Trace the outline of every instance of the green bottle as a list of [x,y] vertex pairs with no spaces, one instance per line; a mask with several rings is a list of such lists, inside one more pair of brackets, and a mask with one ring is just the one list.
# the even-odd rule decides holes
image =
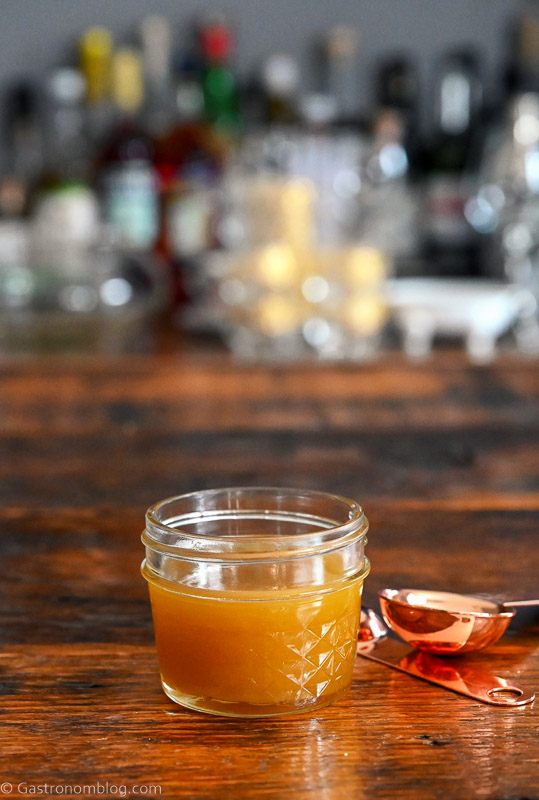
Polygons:
[[231,34],[229,29],[223,22],[213,22],[202,27],[200,37],[201,49],[204,62],[204,67],[202,75],[202,87],[205,117],[216,129],[225,133],[234,133],[238,130],[240,123],[240,117],[237,87],[235,77],[228,64],[231,47]]

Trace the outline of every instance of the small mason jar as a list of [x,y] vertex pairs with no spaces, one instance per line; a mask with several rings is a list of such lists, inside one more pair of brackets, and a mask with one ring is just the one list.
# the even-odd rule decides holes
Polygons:
[[370,566],[364,553],[368,523],[361,507],[350,499],[319,492],[277,488],[231,488],[197,492],[163,500],[148,509],[142,540],[147,550],[141,573],[148,581],[163,690],[173,701],[191,709],[224,716],[257,717],[296,713],[318,709],[341,697],[350,686],[356,653],[362,585]]

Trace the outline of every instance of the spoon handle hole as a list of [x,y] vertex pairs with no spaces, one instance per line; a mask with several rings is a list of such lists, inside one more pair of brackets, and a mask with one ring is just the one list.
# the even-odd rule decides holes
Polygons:
[[520,688],[508,686],[504,687],[500,686],[489,689],[487,693],[488,695],[501,704],[512,704],[522,697],[524,693]]

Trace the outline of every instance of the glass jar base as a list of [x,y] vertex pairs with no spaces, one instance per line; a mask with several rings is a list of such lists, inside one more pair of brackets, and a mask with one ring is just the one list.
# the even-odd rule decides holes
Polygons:
[[183,694],[162,681],[162,688],[167,697],[177,704],[190,710],[218,716],[241,718],[259,718],[311,713],[327,706],[338,700],[348,692],[349,687],[327,695],[322,696],[311,703],[293,707],[287,704],[268,704],[260,705],[238,702],[230,702]]

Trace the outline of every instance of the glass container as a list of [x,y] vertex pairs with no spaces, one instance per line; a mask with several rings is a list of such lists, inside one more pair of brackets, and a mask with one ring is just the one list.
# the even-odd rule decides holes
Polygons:
[[63,353],[124,353],[149,347],[153,336],[156,316],[166,304],[167,281],[155,260],[148,254],[121,248],[109,232],[100,227],[88,240],[64,236],[55,228],[49,228],[45,218],[34,223],[5,221],[0,223],[0,356],[9,355]]
[[165,500],[149,508],[142,540],[147,550],[141,573],[148,580],[163,690],[172,700],[191,709],[224,716],[260,717],[312,711],[339,699],[350,687],[355,657],[363,582],[370,569],[364,552],[368,523],[361,507],[352,500],[320,492],[275,488],[233,488],[197,492]]

